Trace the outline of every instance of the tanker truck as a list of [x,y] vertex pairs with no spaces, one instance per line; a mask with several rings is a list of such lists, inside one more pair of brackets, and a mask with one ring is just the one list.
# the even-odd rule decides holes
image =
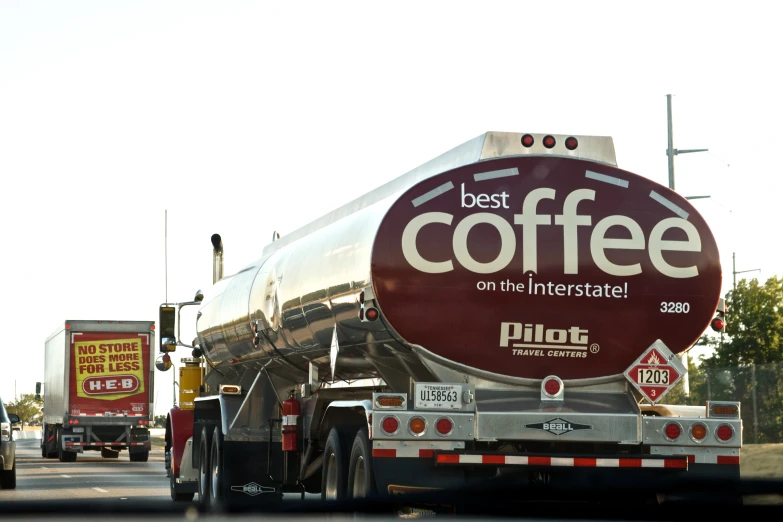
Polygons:
[[[612,137],[486,132],[281,238],[277,233],[255,261],[232,275],[223,275],[223,243],[213,234],[213,286],[190,301],[160,305],[161,351],[167,356],[179,346],[192,351],[180,368],[180,400],[166,420],[166,462],[172,498],[227,505],[280,499],[283,493],[312,493],[333,500],[469,487],[491,477],[512,476],[529,484],[641,484],[660,477],[738,479],[742,428],[739,403],[710,401],[700,406],[665,405],[661,400],[687,373],[680,356],[702,336],[719,308],[722,276],[716,240],[699,212],[679,194],[646,178],[617,167]],[[196,338],[190,346],[179,339],[181,308],[197,305]]]

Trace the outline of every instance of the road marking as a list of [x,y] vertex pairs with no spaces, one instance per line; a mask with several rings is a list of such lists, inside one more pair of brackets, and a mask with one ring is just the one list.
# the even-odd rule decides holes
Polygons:
[[42,469],[47,469],[49,468],[45,466],[41,466]]
[[71,476],[69,475],[62,474],[61,476],[65,478],[71,478]]
[[92,489],[97,491],[100,492],[104,493],[108,493],[108,491],[104,489],[97,487],[93,487]]

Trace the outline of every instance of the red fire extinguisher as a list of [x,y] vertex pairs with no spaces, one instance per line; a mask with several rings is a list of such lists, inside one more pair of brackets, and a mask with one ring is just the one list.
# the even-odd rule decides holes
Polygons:
[[294,398],[294,394],[292,391],[289,398],[282,402],[282,447],[283,451],[298,451],[298,442],[297,425],[300,412],[300,403]]

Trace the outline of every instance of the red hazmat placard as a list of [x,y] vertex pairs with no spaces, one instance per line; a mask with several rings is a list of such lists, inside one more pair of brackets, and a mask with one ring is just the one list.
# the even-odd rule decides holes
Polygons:
[[389,209],[378,230],[372,250],[372,279],[377,305],[394,332],[407,342],[465,368],[516,378],[541,379],[553,374],[565,380],[620,376],[643,351],[659,338],[676,354],[694,345],[714,316],[721,289],[721,271],[718,248],[706,222],[689,202],[673,191],[650,180],[615,167],[577,159],[553,157],[512,157],[470,164],[426,179],[403,193]]
[[72,332],[71,336],[70,381],[70,415],[139,416],[147,416],[149,405],[148,388],[145,377],[149,374],[150,341],[148,333],[86,333]]
[[627,379],[653,404],[657,403],[686,373],[684,366],[659,339],[641,355],[624,373]]

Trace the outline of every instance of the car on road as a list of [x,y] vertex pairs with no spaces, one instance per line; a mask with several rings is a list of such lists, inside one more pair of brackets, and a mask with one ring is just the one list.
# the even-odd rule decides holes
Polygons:
[[12,425],[20,422],[19,417],[12,413],[8,414],[0,397],[0,489],[14,489],[16,486],[16,465],[15,461],[16,443],[14,440]]

